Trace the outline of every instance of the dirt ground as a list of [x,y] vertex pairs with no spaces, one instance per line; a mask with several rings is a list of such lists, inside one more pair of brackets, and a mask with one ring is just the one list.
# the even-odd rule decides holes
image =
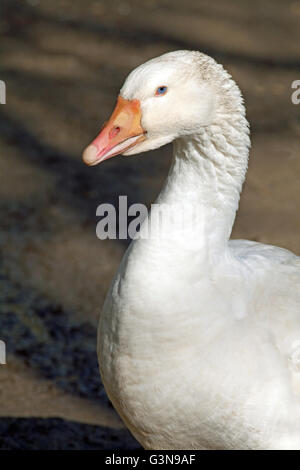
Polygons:
[[96,352],[96,324],[105,293],[126,247],[121,241],[100,241],[95,237],[96,207],[103,202],[117,203],[119,195],[127,195],[129,203],[142,202],[149,204],[155,199],[170,164],[171,147],[132,158],[116,157],[95,168],[87,168],[81,161],[81,150],[94,136],[111,111],[119,89],[130,70],[148,59],[168,51],[179,49],[198,49],[213,56],[229,70],[243,91],[252,132],[252,146],[249,170],[233,234],[233,238],[246,238],[282,246],[300,254],[300,150],[300,107],[291,103],[291,83],[300,78],[300,1],[292,0],[114,0],[107,1],[93,0],[1,0],[0,15],[1,48],[0,77],[7,85],[7,105],[0,105],[0,279],[0,339],[7,343],[7,364],[0,367],[0,448],[28,449],[51,448],[138,448],[137,444],[125,429],[107,399],[98,374]]

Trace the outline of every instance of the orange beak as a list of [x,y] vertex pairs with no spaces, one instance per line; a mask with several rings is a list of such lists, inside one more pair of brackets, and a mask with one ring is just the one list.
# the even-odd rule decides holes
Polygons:
[[123,98],[119,95],[116,106],[108,122],[103,127],[99,134],[83,152],[83,161],[88,165],[92,166],[116,155],[123,153],[127,150],[145,139],[145,132],[141,125],[141,112],[139,99],[130,101]]

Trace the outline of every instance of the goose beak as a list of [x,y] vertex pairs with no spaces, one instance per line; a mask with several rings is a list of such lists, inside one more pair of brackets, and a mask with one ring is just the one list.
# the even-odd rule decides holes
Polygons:
[[145,140],[145,132],[141,125],[141,112],[139,100],[126,100],[119,95],[116,106],[108,122],[105,123],[99,134],[83,152],[83,160],[87,165],[92,166],[116,155],[121,154],[141,141]]

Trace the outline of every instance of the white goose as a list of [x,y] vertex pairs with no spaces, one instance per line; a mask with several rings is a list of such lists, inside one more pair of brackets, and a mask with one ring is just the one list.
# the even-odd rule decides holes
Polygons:
[[[147,227],[151,222],[151,237],[142,236],[130,245],[109,290],[100,319],[98,349],[101,374],[107,393],[116,409],[137,440],[147,449],[300,449],[300,258],[283,249],[248,241],[229,241],[247,166],[249,143],[249,132],[242,98],[238,87],[226,71],[211,58],[199,52],[179,51],[163,55],[136,68],[127,78],[121,90],[114,113],[99,135],[85,151],[83,158],[87,164],[94,165],[116,154],[133,155],[174,141],[174,160],[166,182],[158,198],[158,204],[142,227],[142,233],[147,234]],[[176,207],[178,219],[191,209],[195,217],[187,217],[182,226],[166,215],[169,207]],[[161,211],[163,223],[158,224],[157,211]]]

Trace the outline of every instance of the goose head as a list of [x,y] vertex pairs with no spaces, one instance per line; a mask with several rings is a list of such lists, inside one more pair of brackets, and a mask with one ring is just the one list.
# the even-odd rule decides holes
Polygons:
[[113,156],[120,154],[131,155],[158,148],[178,138],[199,133],[202,128],[208,126],[214,121],[226,94],[226,87],[222,86],[224,79],[229,77],[221,66],[216,63],[213,59],[199,52],[193,51],[177,51],[162,55],[141,65],[130,73],[120,91],[116,106],[111,116],[98,135],[83,153],[83,161],[89,165],[95,165]]

